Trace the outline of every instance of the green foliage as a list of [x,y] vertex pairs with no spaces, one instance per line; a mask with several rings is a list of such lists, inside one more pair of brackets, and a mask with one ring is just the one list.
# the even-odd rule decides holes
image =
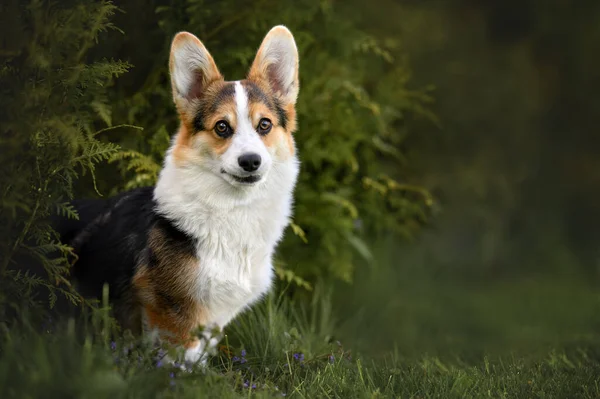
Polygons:
[[[48,2],[32,0],[3,2],[0,8],[0,22],[3,44],[0,60],[0,162],[2,166],[0,208],[0,280],[8,286],[10,281],[16,285],[2,290],[0,303],[25,299],[35,287],[43,286],[49,291],[50,306],[54,304],[59,293],[65,294],[72,302],[78,300],[67,279],[69,248],[60,243],[48,223],[48,219],[57,213],[73,218],[78,216],[65,202],[72,197],[73,187],[78,178],[88,172],[93,178],[96,164],[106,160],[118,151],[118,144],[101,142],[97,136],[101,124],[111,123],[106,89],[116,77],[128,70],[128,64],[109,60],[86,63],[85,57],[89,49],[96,43],[99,34],[115,27],[109,20],[117,8],[109,1],[102,1],[91,4],[83,1]],[[18,266],[40,263],[44,271],[35,275],[28,272],[17,271]],[[19,292],[17,296],[10,296],[9,290]]]
[[[459,262],[480,272],[497,267],[511,268],[510,240],[514,239],[513,219],[522,200],[522,186],[534,176],[539,158],[541,133],[538,127],[542,94],[535,64],[527,43],[498,47],[491,44],[485,20],[487,14],[477,6],[471,8],[471,18],[458,28],[454,22],[451,5],[440,3],[431,7],[401,7],[410,18],[402,30],[415,67],[419,72],[415,78],[435,84],[438,101],[434,110],[443,123],[440,134],[425,138],[413,146],[422,151],[415,156],[415,166],[422,171],[424,184],[443,195],[445,208],[438,222],[447,232],[442,242],[429,242],[430,252],[442,255],[438,261],[446,264]],[[424,32],[417,36],[411,32]]]

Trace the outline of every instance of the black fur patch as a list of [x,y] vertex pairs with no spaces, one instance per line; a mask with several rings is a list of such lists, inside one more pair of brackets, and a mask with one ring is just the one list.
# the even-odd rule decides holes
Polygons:
[[261,102],[271,109],[273,109],[272,103],[270,99],[257,85],[250,81],[244,81],[243,84],[248,96],[248,100],[251,102]]
[[68,220],[58,220],[54,227],[60,233],[62,241],[73,245],[78,258],[72,270],[72,276],[83,296],[101,298],[104,284],[108,284],[111,301],[122,307],[132,296],[132,279],[138,267],[145,264],[150,268],[159,261],[148,245],[149,232],[153,229],[159,229],[164,240],[162,244],[175,253],[193,254],[195,241],[179,229],[170,221],[155,211],[156,204],[153,198],[154,187],[146,187],[127,192],[106,200],[81,200],[73,202],[74,207],[78,210],[80,218],[74,223]]
[[205,127],[203,121],[203,113],[201,109],[199,109],[196,114],[193,121],[193,126],[195,130],[195,132],[197,132],[205,130]]
[[243,85],[247,93],[249,101],[254,102],[261,102],[267,106],[270,110],[278,115],[278,124],[285,129],[287,124],[287,117],[285,112],[281,105],[280,101],[276,98],[273,100],[262,91],[259,86],[254,83],[247,80],[242,82],[242,86]]
[[235,84],[232,82],[227,82],[219,92],[215,96],[210,98],[210,103],[209,112],[213,113],[225,102],[230,101],[235,95]]
[[199,106],[193,121],[195,132],[212,129],[212,127],[205,126],[204,121],[209,113],[214,113],[218,108],[223,103],[231,100],[235,95],[235,84],[232,82],[227,82],[214,96],[210,96],[205,98],[201,97]]
[[280,124],[285,130],[287,126],[287,115],[281,104],[280,100],[276,99],[275,100],[275,106],[279,121]]

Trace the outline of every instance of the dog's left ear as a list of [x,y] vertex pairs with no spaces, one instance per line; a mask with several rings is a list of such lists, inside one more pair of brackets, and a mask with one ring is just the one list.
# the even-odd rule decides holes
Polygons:
[[285,26],[281,25],[271,29],[263,40],[254,60],[248,76],[250,80],[265,82],[268,84],[275,95],[286,104],[295,104],[299,90],[298,69],[298,51],[292,34]]

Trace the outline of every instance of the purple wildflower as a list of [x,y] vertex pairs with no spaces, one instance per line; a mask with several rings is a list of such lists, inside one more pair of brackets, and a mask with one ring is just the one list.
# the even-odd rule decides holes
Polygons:
[[115,341],[111,341],[110,346],[111,350],[114,351],[116,350],[117,346],[117,345]]
[[300,362],[303,362],[304,360],[304,354],[302,353],[294,353],[293,355],[294,359]]
[[243,383],[243,387],[246,388],[248,388],[249,384],[249,381],[247,380]]
[[232,359],[232,360],[234,363],[240,361],[240,358],[236,356],[235,355]]
[[169,375],[171,379],[175,378],[175,376],[174,372],[170,372]]
[[163,365],[162,359],[161,359],[157,361],[156,366],[158,368],[162,367]]
[[246,356],[246,350],[242,350],[241,352],[241,356],[244,357]]
[[331,355],[329,355],[329,363],[333,363],[332,364],[335,362],[335,358],[333,354]]
[[241,358],[240,363],[243,364],[247,362],[248,361],[244,358]]

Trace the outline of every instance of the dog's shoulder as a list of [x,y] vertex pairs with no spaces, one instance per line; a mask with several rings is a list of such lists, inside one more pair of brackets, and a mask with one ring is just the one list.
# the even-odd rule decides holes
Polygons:
[[155,210],[155,203],[153,197],[153,187],[145,187],[126,192],[105,200],[74,200],[72,204],[79,214],[79,220],[68,222],[58,228],[62,241],[72,246],[77,259],[73,269],[73,276],[86,295],[97,296],[101,293],[102,286],[107,283],[111,286],[112,294],[116,295],[126,289],[136,269],[140,256],[144,254],[148,239],[148,234],[159,218]]

